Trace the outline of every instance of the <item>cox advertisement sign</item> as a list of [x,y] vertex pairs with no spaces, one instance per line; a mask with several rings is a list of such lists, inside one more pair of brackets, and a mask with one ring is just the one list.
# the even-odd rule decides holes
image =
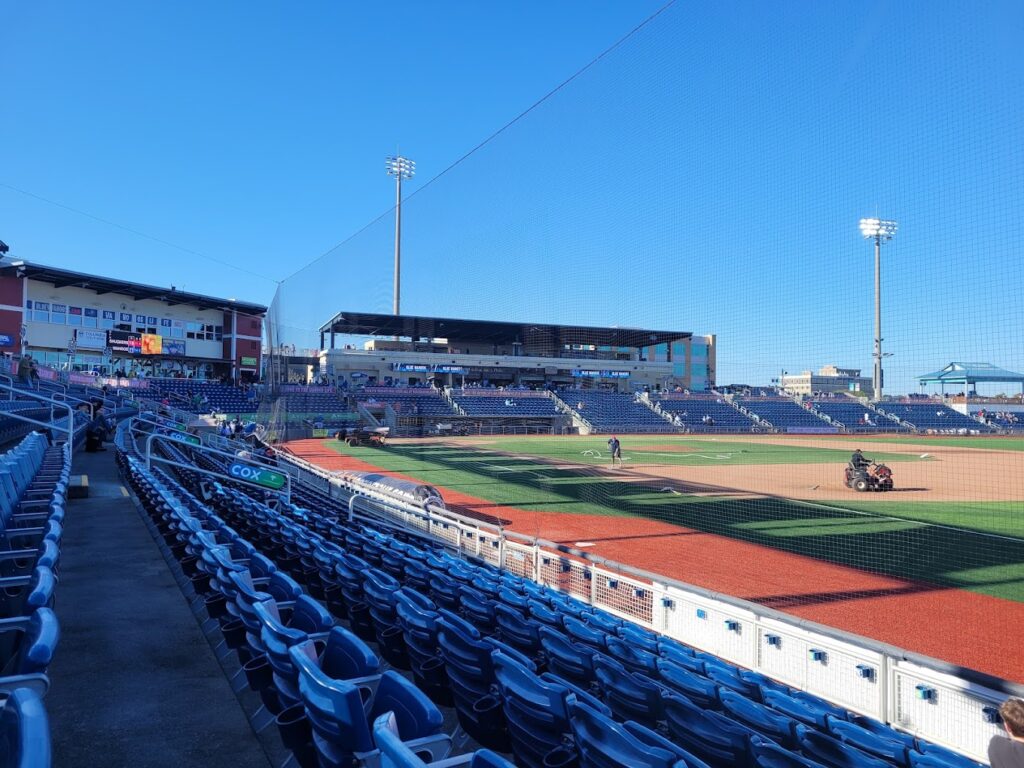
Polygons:
[[285,475],[271,470],[237,462],[231,464],[227,471],[229,475],[238,479],[257,484],[275,490],[281,489],[285,484]]

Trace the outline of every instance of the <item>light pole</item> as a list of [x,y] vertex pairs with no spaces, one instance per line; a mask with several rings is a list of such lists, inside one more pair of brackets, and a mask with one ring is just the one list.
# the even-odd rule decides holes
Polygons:
[[402,183],[403,179],[411,179],[415,173],[415,161],[398,155],[386,157],[386,167],[388,175],[395,177],[396,183],[394,261],[393,314],[400,315],[401,251],[401,223]]
[[883,392],[883,379],[882,360],[884,356],[882,352],[881,320],[881,264],[880,257],[882,240],[890,241],[897,232],[897,221],[874,218],[865,218],[860,220],[859,225],[862,234],[865,239],[873,239],[875,244],[874,280],[875,290],[875,310],[873,392],[873,401],[881,400]]

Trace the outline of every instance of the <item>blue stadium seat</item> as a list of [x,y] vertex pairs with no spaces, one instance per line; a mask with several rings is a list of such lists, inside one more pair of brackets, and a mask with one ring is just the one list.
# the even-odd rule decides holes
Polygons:
[[573,640],[584,643],[598,650],[605,651],[607,636],[605,632],[572,617],[566,617],[563,624],[567,633]]
[[823,730],[828,727],[828,720],[832,717],[829,710],[816,706],[810,702],[801,700],[795,697],[767,687],[762,687],[762,700],[765,705],[800,722]]
[[45,674],[54,654],[59,640],[60,632],[56,614],[49,607],[40,607],[27,616],[0,619],[0,673],[3,677]]
[[661,659],[657,662],[661,683],[671,689],[680,693],[696,705],[704,709],[716,710],[721,709],[721,704],[719,686],[712,680],[665,659]]
[[779,746],[770,740],[755,735],[750,739],[752,764],[758,768],[825,768],[822,764]]
[[960,754],[940,746],[919,740],[918,745],[918,751],[908,751],[909,762],[912,768],[983,768],[982,765]]
[[802,724],[797,724],[796,733],[801,752],[806,756],[817,760],[823,764],[832,768],[889,768],[892,764],[886,760],[871,756],[860,750]]
[[575,701],[568,704],[574,741],[580,757],[580,768],[686,768],[686,762],[675,752],[648,744],[631,734],[625,727],[585,705]]
[[[904,738],[888,738],[884,735],[867,729],[853,722],[829,717],[827,721],[828,731],[836,738],[845,743],[860,749],[869,754],[885,759],[898,766],[904,766],[909,764],[908,750],[914,747],[914,738],[904,734]],[[899,732],[889,730],[894,736]]]
[[397,619],[402,630],[411,668],[418,686],[430,695],[431,699],[447,705],[451,704],[451,693],[443,660],[440,654],[437,635],[439,614],[434,603],[411,587],[404,587],[395,593]]
[[252,607],[261,624],[260,640],[273,670],[275,688],[282,697],[284,707],[299,702],[297,673],[289,655],[289,648],[312,639],[325,639],[334,622],[333,617],[318,603],[306,595],[301,595],[291,606],[271,599],[258,602]]
[[655,724],[664,718],[663,701],[663,688],[653,680],[641,674],[628,671],[620,662],[599,654],[594,659],[595,673],[603,698],[618,718],[625,720],[635,720],[644,724]]
[[548,668],[555,674],[581,687],[587,687],[595,680],[594,667],[594,657],[597,652],[590,646],[574,642],[564,634],[548,627],[541,627],[539,631],[541,644],[547,658]]
[[653,748],[661,749],[675,754],[677,758],[682,759],[687,768],[711,768],[703,760],[656,732],[638,723],[632,721],[628,721],[623,724],[626,731],[643,743]]
[[674,693],[665,693],[663,702],[668,730],[674,741],[712,765],[719,766],[744,766],[749,758],[750,731],[719,713],[701,708],[682,696]]
[[508,736],[500,700],[491,693],[492,686],[497,683],[492,655],[495,650],[501,650],[530,669],[534,669],[533,663],[510,647],[490,638],[482,638],[475,628],[453,614],[442,612],[437,621],[439,645],[460,723],[467,733],[483,746],[506,752],[508,748]]
[[789,717],[748,699],[732,690],[722,689],[719,693],[724,713],[784,747],[792,749],[797,748],[796,729],[797,722]]
[[610,718],[611,712],[606,706],[593,697],[554,675],[547,673],[540,676],[499,650],[493,654],[496,678],[501,695],[513,751],[519,764],[528,768],[549,768],[551,761],[544,762],[547,755],[563,744],[564,736],[570,731],[568,701],[571,696]]
[[380,768],[515,768],[512,763],[490,750],[478,750],[470,754],[428,763],[424,762],[411,747],[417,746],[402,741],[395,713],[386,713],[379,716],[374,722],[373,733],[376,745],[380,753]]
[[373,568],[366,572],[363,586],[370,617],[373,623],[378,646],[386,660],[394,666],[404,669],[410,668],[402,630],[398,624],[395,593],[402,587],[399,581],[385,571]]
[[0,578],[0,617],[6,618],[31,614],[35,609],[43,607],[53,608],[56,579],[51,569],[45,566],[36,566],[29,575]]
[[0,764],[8,768],[49,768],[52,762],[52,754],[48,718],[39,693],[27,688],[14,688],[7,696],[0,711]]
[[618,661],[628,670],[652,677],[658,677],[657,661],[659,657],[644,650],[631,642],[611,635],[606,642],[608,655]]
[[540,630],[544,625],[532,619],[525,618],[514,610],[499,604],[495,608],[495,617],[497,624],[499,639],[531,658],[536,658],[541,650]]
[[404,742],[415,742],[415,751],[429,750],[439,759],[446,756],[450,748],[450,740],[440,732],[444,717],[434,704],[411,683],[393,671],[388,671],[379,676],[343,680],[332,678],[322,670],[307,648],[299,646],[289,649],[292,661],[298,671],[299,688],[305,711],[313,730],[314,745],[322,765],[337,768],[350,766],[353,760],[365,760],[375,749],[370,723],[383,714],[394,711],[400,736]]

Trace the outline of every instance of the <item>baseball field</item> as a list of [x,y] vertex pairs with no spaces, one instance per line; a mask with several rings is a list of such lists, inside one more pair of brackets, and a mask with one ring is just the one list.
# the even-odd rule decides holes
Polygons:
[[[611,465],[606,437],[486,437],[392,441],[384,448],[353,448],[335,441],[310,440],[288,443],[293,452],[328,469],[373,469],[422,481],[440,488],[449,508],[467,515],[500,520],[513,530],[570,545],[618,561],[1008,679],[1024,682],[1019,646],[1024,627],[1024,439],[999,438],[717,436],[621,435],[623,462]],[[888,493],[858,493],[844,487],[843,469],[854,447],[893,468],[896,489]]]

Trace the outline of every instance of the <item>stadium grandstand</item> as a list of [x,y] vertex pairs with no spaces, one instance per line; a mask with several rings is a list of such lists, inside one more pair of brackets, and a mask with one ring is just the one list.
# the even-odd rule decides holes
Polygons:
[[1018,768],[1024,752],[1024,331],[1019,274],[1024,132],[1019,34],[1024,6],[953,3],[574,3],[269,5],[243,15],[229,3],[38,8],[29,2],[6,14],[2,204],[21,254],[0,241],[0,768]]

